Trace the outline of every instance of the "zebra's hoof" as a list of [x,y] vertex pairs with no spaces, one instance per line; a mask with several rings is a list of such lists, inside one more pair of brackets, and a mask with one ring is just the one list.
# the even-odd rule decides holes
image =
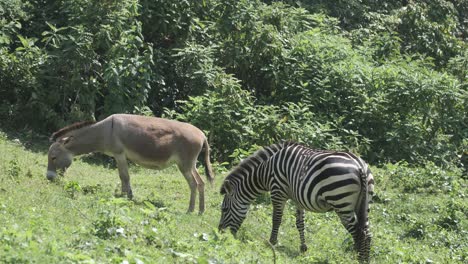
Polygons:
[[277,240],[275,239],[270,239],[269,241],[272,246],[273,244],[273,246],[277,244]]
[[305,244],[304,244],[300,246],[300,250],[302,254],[303,253],[307,251],[308,249],[307,245]]

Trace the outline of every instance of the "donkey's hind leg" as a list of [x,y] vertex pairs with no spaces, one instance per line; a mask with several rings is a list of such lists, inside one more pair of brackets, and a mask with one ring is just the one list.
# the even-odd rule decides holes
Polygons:
[[114,155],[114,157],[116,161],[121,181],[121,188],[122,194],[126,194],[129,199],[133,199],[133,194],[131,189],[129,173],[128,172],[128,165],[126,156],[122,153],[123,154],[118,154]]
[[205,210],[205,201],[204,190],[205,184],[203,180],[200,176],[195,166],[194,166],[192,170],[192,174],[196,182],[198,191],[199,193],[199,214],[203,214],[204,210]]
[[194,211],[196,195],[196,190],[197,184],[192,174],[191,167],[187,168],[184,166],[178,165],[179,169],[185,178],[190,188],[190,196],[189,207],[187,211],[187,213],[190,213]]

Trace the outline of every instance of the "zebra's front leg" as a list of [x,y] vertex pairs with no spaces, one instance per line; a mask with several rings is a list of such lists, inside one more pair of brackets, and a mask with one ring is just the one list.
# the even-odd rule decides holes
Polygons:
[[276,245],[277,243],[277,238],[280,225],[281,225],[283,212],[285,204],[285,200],[275,200],[273,194],[272,195],[273,214],[272,217],[272,229],[271,233],[270,240],[269,240],[272,245]]
[[299,232],[301,245],[300,246],[300,251],[302,252],[306,252],[307,250],[308,249],[306,244],[305,244],[304,225],[304,210],[302,209],[297,208],[296,211],[296,226]]

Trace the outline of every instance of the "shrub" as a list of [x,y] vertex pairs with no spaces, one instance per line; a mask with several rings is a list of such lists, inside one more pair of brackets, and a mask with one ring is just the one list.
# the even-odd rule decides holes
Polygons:
[[423,166],[415,168],[405,162],[400,162],[395,164],[387,164],[385,168],[387,175],[384,176],[386,184],[400,189],[404,192],[417,193],[449,193],[456,194],[461,192],[460,181],[462,181],[461,176],[461,170],[458,168],[452,168],[444,169],[437,166],[433,162],[428,162]]

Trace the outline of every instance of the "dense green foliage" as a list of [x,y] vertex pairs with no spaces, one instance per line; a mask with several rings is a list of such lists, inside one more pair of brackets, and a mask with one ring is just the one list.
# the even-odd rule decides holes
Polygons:
[[430,160],[439,164],[460,163],[468,145],[468,71],[467,26],[468,2],[459,0],[374,1],[279,1],[215,0],[193,1],[131,0],[111,1],[65,0],[0,0],[0,117],[3,126],[26,127],[46,134],[68,123],[85,119],[100,119],[111,114],[120,112],[163,115],[190,122],[198,126],[208,134],[214,148],[215,158],[223,162],[257,145],[267,144],[280,139],[294,139],[318,148],[349,149],[359,153],[372,163],[404,160],[413,164]]
[[[279,237],[279,245],[273,249],[266,243],[271,227],[271,206],[267,195],[257,199],[237,237],[217,231],[221,198],[217,191],[230,162],[243,158],[259,146],[290,139],[318,148],[355,151],[371,163],[376,181],[376,196],[370,215],[373,238],[371,257],[373,263],[467,263],[468,219],[466,174],[468,163],[468,2],[464,0],[282,0],[178,0],[0,0],[0,224],[0,263],[152,263],[156,260],[162,263],[272,263],[274,258],[280,263],[353,263],[354,254],[350,237],[333,213],[306,215],[306,237],[310,251],[300,255],[293,205],[288,205]],[[189,122],[204,130],[212,147],[213,158],[226,166],[217,166],[216,189],[207,189],[207,210],[203,216],[185,214],[189,191],[185,181],[175,168],[159,173],[132,165],[130,172],[136,199],[132,201],[114,197],[120,183],[114,166],[102,158],[84,157],[76,161],[63,179],[50,184],[45,178],[47,144],[44,136],[69,123],[89,119],[99,120],[111,114],[121,112],[169,117]],[[1,131],[19,131],[27,134],[13,141]]]
[[[221,212],[220,207],[222,196],[218,192],[225,170],[217,170],[216,189],[206,188],[206,211],[203,215],[185,214],[190,191],[185,180],[176,167],[159,172],[131,165],[130,171],[135,197],[134,201],[115,197],[113,193],[120,189],[117,171],[114,165],[95,158],[85,157],[78,158],[67,172],[66,176],[57,182],[49,182],[45,177],[47,157],[45,153],[47,142],[32,133],[13,141],[0,132],[0,224],[0,263],[251,263],[272,263],[276,255],[277,263],[357,263],[356,255],[352,248],[352,240],[334,212],[323,214],[306,213],[306,241],[310,249],[302,255],[299,250],[299,236],[295,225],[294,204],[287,204],[279,236],[279,243],[273,251],[267,242],[271,228],[272,207],[267,196],[262,197],[253,205],[236,238],[229,233],[218,233],[217,227]],[[429,162],[425,167],[413,168],[405,162],[380,168],[372,167],[376,180],[377,193],[369,217],[373,236],[370,263],[466,263],[468,259],[468,218],[467,183],[457,168],[442,169]]]

